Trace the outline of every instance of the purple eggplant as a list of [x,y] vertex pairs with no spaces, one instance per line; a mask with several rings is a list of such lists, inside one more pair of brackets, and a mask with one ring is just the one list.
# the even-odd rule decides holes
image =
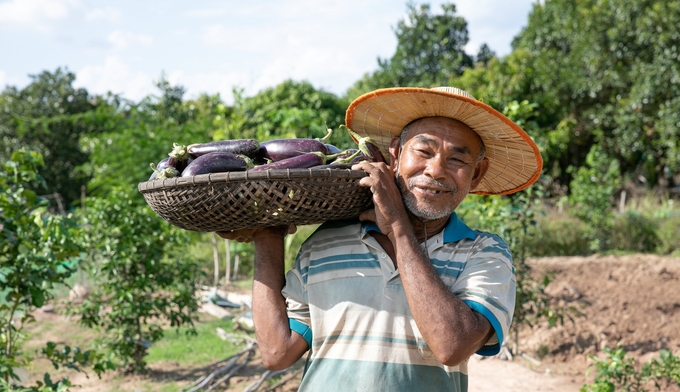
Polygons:
[[251,158],[255,157],[260,149],[260,144],[257,140],[249,139],[236,139],[232,140],[226,140],[197,144],[193,144],[188,147],[188,152],[192,155],[196,157],[215,152],[226,152],[239,155],[244,155]]
[[157,165],[150,164],[151,167],[153,172],[152,173],[149,179],[149,181],[156,179],[158,175],[158,173],[169,166],[167,163],[170,158],[168,157],[169,158],[165,158],[160,161],[159,161]]
[[165,179],[170,178],[177,177],[181,174],[177,169],[173,167],[168,165],[169,158],[165,158],[159,162],[158,165],[150,164],[150,166],[153,171],[149,179],[149,181],[156,179]]
[[382,153],[379,148],[371,138],[367,136],[366,137],[362,137],[353,131],[349,128],[343,125],[339,126],[346,129],[349,133],[352,138],[357,142],[359,150],[363,152],[367,159],[372,162],[380,162],[387,163]]
[[243,155],[238,155],[227,152],[212,152],[198,157],[192,161],[182,173],[182,177],[194,176],[202,174],[235,171],[244,171],[251,167],[252,167],[252,161],[247,157]]
[[188,149],[186,145],[180,145],[176,143],[173,143],[173,150],[168,154],[169,158],[167,162],[168,165],[173,167],[181,173],[193,159],[189,154]]
[[368,160],[370,163],[370,160],[365,156],[363,152],[357,149],[348,149],[337,157],[330,165],[343,165],[348,164],[352,165],[360,162]]
[[326,156],[321,153],[308,153],[284,159],[263,165],[257,166],[249,170],[252,172],[268,170],[285,169],[301,169],[308,168],[324,164],[326,161]]
[[334,145],[326,143],[325,142],[326,149],[327,147],[328,154],[337,154],[343,151]]
[[299,139],[278,139],[267,141],[260,144],[263,148],[263,157],[274,162],[293,157],[308,153],[317,152],[321,153],[325,155],[328,154],[328,150],[325,144],[321,141],[314,139],[301,138]]

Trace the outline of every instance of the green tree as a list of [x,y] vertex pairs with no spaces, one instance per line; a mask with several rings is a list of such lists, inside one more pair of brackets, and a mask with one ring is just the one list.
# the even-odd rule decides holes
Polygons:
[[136,189],[138,183],[148,180],[152,172],[149,163],[158,163],[161,159],[166,158],[173,147],[173,143],[188,144],[210,141],[215,130],[223,127],[230,112],[218,96],[201,95],[197,100],[183,101],[184,88],[180,86],[172,86],[162,78],[157,84],[161,94],[144,98],[140,103],[123,102],[113,111],[109,113],[109,126],[106,132],[81,138],[82,149],[90,154],[90,160],[81,167],[92,179],[88,184],[89,193],[100,196],[104,196],[117,187],[129,189]]
[[109,104],[104,100],[96,97],[91,97],[85,89],[77,89],[72,86],[76,75],[60,68],[53,73],[47,71],[31,76],[32,82],[22,90],[10,86],[0,94],[0,160],[8,161],[13,152],[23,148],[39,152],[43,155],[45,163],[40,169],[40,176],[45,179],[46,188],[38,190],[45,193],[59,193],[67,205],[81,196],[81,187],[90,179],[77,168],[88,160],[88,154],[79,147],[80,137],[98,133],[103,125],[96,114],[98,108],[103,109]]
[[680,172],[678,158],[680,91],[680,0],[648,0],[631,2],[623,0],[592,0],[576,2],[565,0],[551,0],[535,4],[526,29],[514,40],[514,48],[528,51],[532,57],[531,68],[534,72],[534,82],[560,103],[561,110],[555,111],[554,124],[570,117],[576,121],[574,132],[580,135],[565,153],[571,153],[580,161],[574,166],[581,166],[593,144],[600,144],[604,151],[618,161],[623,174],[632,179],[644,178],[647,185],[672,186],[672,174]]
[[429,4],[416,5],[409,2],[407,18],[398,22],[395,31],[397,46],[395,53],[390,59],[378,59],[378,71],[363,76],[348,92],[348,97],[354,98],[366,92],[379,88],[403,86],[432,87],[439,85],[445,85],[452,77],[461,75],[463,71],[473,65],[473,59],[463,50],[469,40],[466,20],[456,14],[455,4],[442,4],[442,14],[433,14]]
[[503,58],[494,58],[485,65],[479,64],[466,70],[460,78],[453,78],[450,83],[460,87],[499,110],[512,101],[536,103],[535,123],[540,131],[531,135],[542,143],[545,173],[555,180],[557,187],[569,188],[575,172],[568,168],[583,166],[593,145],[597,145],[610,157],[618,162],[622,178],[650,186],[674,186],[673,176],[680,172],[680,126],[680,61],[680,1],[650,0],[631,2],[620,0],[591,0],[585,1],[550,0],[534,4],[527,26],[513,41],[513,53]]
[[485,43],[481,45],[477,55],[475,57],[475,62],[480,63],[484,65],[487,65],[490,60],[495,57],[496,57],[496,53]]
[[124,366],[129,371],[142,371],[146,365],[144,358],[150,345],[162,338],[165,324],[176,328],[187,325],[192,334],[198,304],[194,295],[200,272],[189,254],[183,253],[189,238],[187,234],[163,221],[148,206],[140,205],[128,194],[129,190],[110,191],[107,198],[90,198],[82,214],[82,225],[87,228],[82,245],[87,250],[85,267],[89,272],[94,283],[92,294],[73,312],[81,316],[81,324],[99,330],[103,335],[97,341],[111,353],[111,360]]
[[[235,101],[231,115],[223,127],[215,133],[215,139],[251,138],[262,141],[278,138],[317,138],[325,136],[328,128],[335,128],[344,123],[344,115],[347,107],[347,103],[331,93],[316,89],[308,82],[298,82],[287,80],[277,86],[263,90],[253,97],[242,97],[242,91],[234,90]],[[349,136],[338,134],[338,140],[334,137],[331,141],[336,142],[341,145],[350,143]]]
[[[0,301],[0,388],[8,388],[9,382],[18,380],[13,368],[25,366],[31,362],[31,357],[21,351],[21,343],[26,337],[22,327],[33,320],[32,312],[53,298],[52,288],[56,284],[62,284],[73,272],[80,250],[78,240],[78,228],[71,218],[47,213],[47,200],[39,197],[31,188],[45,185],[37,170],[44,163],[39,153],[20,150],[13,153],[11,159],[5,162],[0,170],[0,292],[3,297]],[[102,358],[94,351],[81,352],[78,348],[74,350],[67,346],[58,351],[55,343],[49,343],[42,349],[43,353],[56,367],[60,365],[78,370],[83,366],[98,362]],[[50,391],[70,386],[67,378],[54,383],[47,374],[43,383],[38,383],[36,390]],[[99,375],[106,367],[102,362],[95,365],[95,370]]]

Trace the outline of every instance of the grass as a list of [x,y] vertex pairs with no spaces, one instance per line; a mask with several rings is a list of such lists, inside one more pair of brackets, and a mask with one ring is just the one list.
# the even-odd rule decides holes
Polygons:
[[233,344],[220,338],[216,332],[216,328],[221,328],[228,332],[232,330],[234,323],[230,320],[210,320],[195,324],[197,335],[187,335],[188,328],[181,328],[177,330],[167,330],[163,339],[152,346],[145,360],[150,364],[165,362],[174,362],[182,365],[195,366],[205,365],[227,357],[239,351],[242,347]]

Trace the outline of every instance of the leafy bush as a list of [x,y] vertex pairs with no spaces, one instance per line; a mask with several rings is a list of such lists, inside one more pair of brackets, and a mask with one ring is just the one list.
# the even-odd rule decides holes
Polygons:
[[590,240],[593,236],[591,233],[593,229],[584,222],[572,216],[565,214],[550,214],[537,219],[537,223],[536,227],[532,229],[530,234],[527,239],[527,243],[530,255],[534,257],[561,256],[573,256],[590,254]]
[[621,390],[637,392],[647,391],[646,386],[653,383],[656,389],[660,390],[674,384],[680,387],[680,359],[668,350],[661,350],[659,359],[653,359],[638,370],[637,361],[633,358],[627,355],[623,348],[619,347],[615,349],[603,348],[608,357],[601,360],[594,356],[588,357],[596,362],[588,370],[587,374],[593,369],[597,370],[596,378],[592,384],[586,384],[581,388],[581,392],[611,392]]
[[[31,359],[21,352],[21,341],[27,337],[22,331],[25,324],[34,320],[31,313],[53,297],[52,287],[56,284],[62,284],[73,272],[72,267],[80,251],[77,225],[70,217],[48,214],[46,200],[37,196],[31,188],[44,186],[44,181],[38,174],[38,168],[43,165],[42,154],[20,150],[12,153],[12,158],[3,164],[0,170],[0,292],[5,295],[0,304],[0,389],[11,389],[10,384],[20,381],[13,369],[30,364]],[[95,364],[94,370],[99,374],[107,367],[101,356],[94,351],[81,352],[77,347],[73,351],[68,345],[58,351],[56,343],[48,342],[41,352],[56,368],[62,366],[79,371],[81,367]],[[22,388],[26,390],[39,390],[43,391],[64,390],[71,383],[65,378],[54,383],[46,373],[44,383],[38,382],[36,387]]]
[[194,295],[198,271],[189,254],[184,253],[187,235],[164,221],[145,205],[136,205],[130,195],[120,190],[110,193],[107,199],[97,198],[89,199],[82,217],[82,224],[87,228],[83,243],[88,252],[86,268],[90,271],[95,286],[86,300],[73,312],[80,315],[82,324],[100,330],[105,335],[97,341],[109,350],[113,359],[126,366],[128,371],[139,371],[145,368],[144,356],[152,343],[162,338],[164,326],[179,327],[183,325],[193,326],[198,305]]
[[620,184],[620,171],[618,162],[607,155],[599,145],[594,145],[589,152],[585,161],[585,165],[577,168],[571,166],[569,172],[575,176],[570,185],[571,192],[569,199],[574,208],[570,210],[574,215],[590,225],[595,229],[592,245],[593,250],[599,251],[608,249],[607,238],[611,229],[613,215],[611,211],[613,194]]
[[616,250],[645,253],[653,253],[659,244],[659,239],[657,233],[658,226],[657,221],[638,212],[634,211],[628,211],[624,213],[616,216],[613,228],[611,233],[609,245],[612,250]]
[[659,224],[658,231],[658,246],[655,252],[662,254],[671,254],[680,256],[680,214],[672,216],[662,220]]

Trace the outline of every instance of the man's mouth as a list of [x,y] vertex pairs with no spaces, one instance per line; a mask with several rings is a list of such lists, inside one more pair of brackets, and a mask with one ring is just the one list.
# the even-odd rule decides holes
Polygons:
[[412,190],[416,189],[420,192],[426,194],[435,195],[439,195],[445,193],[453,193],[457,190],[455,186],[449,186],[445,184],[438,181],[420,181],[411,179],[410,186]]
[[434,194],[432,195],[439,194],[449,191],[447,191],[440,190],[428,188],[424,188],[416,186],[419,190],[425,193]]

